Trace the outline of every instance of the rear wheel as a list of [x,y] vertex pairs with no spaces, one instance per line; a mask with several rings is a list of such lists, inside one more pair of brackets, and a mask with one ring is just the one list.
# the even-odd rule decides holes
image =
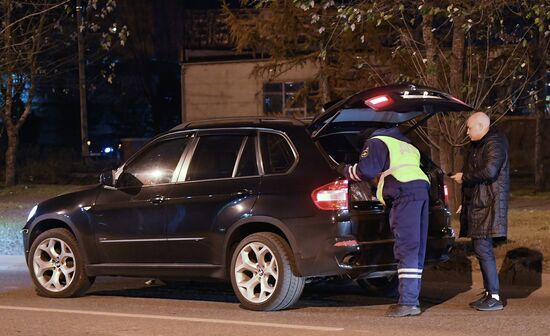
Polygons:
[[267,311],[281,310],[291,306],[299,299],[304,288],[305,278],[298,276],[292,252],[287,242],[279,235],[269,232],[251,234],[239,243],[233,253],[231,261],[231,282],[235,293],[244,308],[252,310]]
[[91,286],[95,278],[87,276],[85,269],[84,259],[74,237],[68,230],[61,228],[57,228],[41,233],[34,241],[30,249],[28,259],[28,265],[31,277],[36,287],[37,294],[41,296],[56,298],[62,298],[80,296]]
[[398,296],[398,288],[399,284],[397,274],[383,277],[373,278],[363,278],[357,279],[357,283],[368,295],[375,296],[395,297]]

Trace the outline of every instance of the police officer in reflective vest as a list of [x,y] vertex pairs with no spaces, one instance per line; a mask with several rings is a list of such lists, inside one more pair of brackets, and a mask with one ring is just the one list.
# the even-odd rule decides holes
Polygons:
[[400,131],[397,127],[386,129],[367,129],[362,132],[366,140],[358,163],[353,165],[341,165],[337,168],[347,179],[355,181],[378,181],[376,195],[379,201],[390,208],[389,220],[391,229],[395,239],[394,248],[394,254],[398,264],[399,296],[398,304],[390,306],[385,316],[398,317],[417,315],[421,313],[419,305],[419,295],[426,248],[428,224],[429,186],[429,180],[425,173],[420,169],[420,153]]

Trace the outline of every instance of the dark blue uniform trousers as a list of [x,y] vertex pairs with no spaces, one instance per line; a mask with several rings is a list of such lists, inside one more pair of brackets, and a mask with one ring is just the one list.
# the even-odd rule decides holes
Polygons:
[[393,200],[390,212],[390,225],[395,239],[394,250],[394,255],[398,264],[399,292],[399,299],[398,303],[404,305],[419,305],[419,295],[421,287],[421,278],[423,269],[426,250],[428,223],[428,206],[429,204],[427,188],[416,188],[412,190],[403,190],[398,197]]

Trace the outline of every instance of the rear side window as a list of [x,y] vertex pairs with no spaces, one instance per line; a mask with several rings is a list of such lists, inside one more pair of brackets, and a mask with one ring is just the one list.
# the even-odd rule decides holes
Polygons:
[[262,132],[260,138],[260,144],[262,157],[262,161],[265,174],[278,174],[287,172],[295,162],[296,158],[289,144],[285,138],[279,134],[273,133]]
[[212,135],[200,137],[187,173],[186,181],[204,180],[209,179],[228,178],[232,176],[238,154],[244,138],[242,135]]
[[257,163],[256,161],[255,138],[253,137],[249,137],[246,139],[246,143],[240,158],[235,176],[239,177],[248,176],[253,176],[258,175]]

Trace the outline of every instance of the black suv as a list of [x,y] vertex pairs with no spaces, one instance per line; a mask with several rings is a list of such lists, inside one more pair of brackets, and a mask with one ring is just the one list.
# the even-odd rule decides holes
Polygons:
[[[309,123],[289,119],[239,118],[185,123],[154,139],[115,171],[102,174],[100,185],[46,200],[34,207],[23,230],[25,252],[30,273],[39,294],[48,297],[69,297],[82,295],[98,275],[151,277],[166,280],[209,278],[231,280],[235,292],[244,307],[255,310],[279,310],[290,306],[298,300],[307,279],[346,275],[365,287],[387,286],[395,282],[396,265],[393,254],[393,238],[389,227],[387,210],[375,199],[372,186],[365,182],[357,183],[343,179],[335,170],[337,163],[357,161],[361,147],[358,134],[365,126],[403,124],[413,119],[418,122],[436,113],[471,110],[469,106],[446,94],[430,88],[408,85],[395,85],[363,91],[334,104]],[[430,219],[427,262],[444,261],[454,240],[444,196],[443,172],[424,155],[421,166],[431,180]]]

